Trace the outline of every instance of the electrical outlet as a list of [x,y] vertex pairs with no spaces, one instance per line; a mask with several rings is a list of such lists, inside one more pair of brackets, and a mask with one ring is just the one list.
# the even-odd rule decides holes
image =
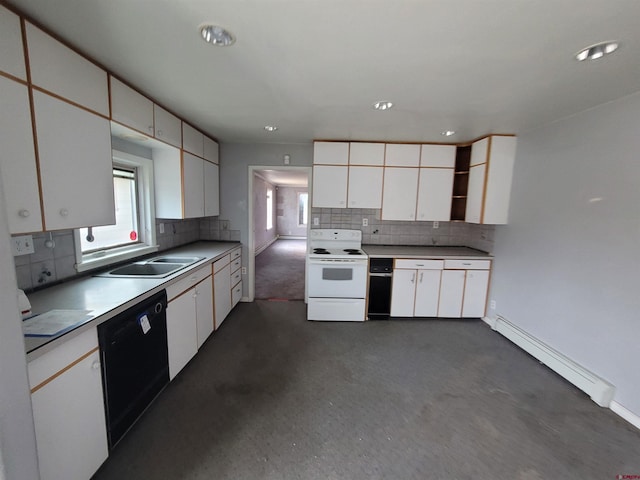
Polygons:
[[490,309],[495,310],[496,308],[496,302],[495,300],[491,300],[490,303]]
[[31,254],[35,252],[34,248],[33,239],[32,235],[24,235],[22,236],[16,236],[11,238],[11,242],[12,246],[13,256],[18,256],[22,255]]
[[433,221],[433,227],[434,229],[438,229],[439,227],[439,221]]
[[365,227],[369,225],[368,218],[363,218],[362,221],[362,226],[366,226]]
[[241,267],[241,273],[242,275],[246,275],[247,273],[247,268],[245,267]]
[[165,230],[164,225],[164,223],[160,223],[159,226],[159,232],[160,234],[164,234]]
[[313,224],[314,226],[318,226],[320,224],[319,219],[318,217],[314,217],[313,220]]

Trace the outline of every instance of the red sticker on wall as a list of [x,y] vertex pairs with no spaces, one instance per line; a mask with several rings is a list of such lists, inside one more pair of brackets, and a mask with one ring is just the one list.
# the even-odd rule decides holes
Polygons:
[[130,234],[130,240],[135,241],[137,239],[137,235],[136,231],[131,231]]

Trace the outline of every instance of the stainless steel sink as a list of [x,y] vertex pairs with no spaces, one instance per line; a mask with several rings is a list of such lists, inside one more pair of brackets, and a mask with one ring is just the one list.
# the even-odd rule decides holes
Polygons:
[[203,257],[182,257],[164,256],[162,257],[157,257],[144,261],[140,261],[125,265],[105,273],[97,274],[98,277],[122,278],[164,278],[205,258]]

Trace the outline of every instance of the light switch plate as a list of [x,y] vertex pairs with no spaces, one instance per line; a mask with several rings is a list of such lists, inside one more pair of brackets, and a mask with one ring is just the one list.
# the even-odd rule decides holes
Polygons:
[[33,238],[32,235],[25,235],[21,236],[15,236],[11,238],[11,242],[12,246],[13,256],[17,256],[29,254],[35,253],[34,252]]

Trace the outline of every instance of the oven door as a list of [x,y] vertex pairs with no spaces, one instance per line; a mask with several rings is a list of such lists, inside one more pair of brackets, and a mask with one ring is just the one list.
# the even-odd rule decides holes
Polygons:
[[360,298],[364,299],[366,295],[367,275],[367,261],[358,260],[322,259],[309,259],[308,285],[309,297],[322,298]]

